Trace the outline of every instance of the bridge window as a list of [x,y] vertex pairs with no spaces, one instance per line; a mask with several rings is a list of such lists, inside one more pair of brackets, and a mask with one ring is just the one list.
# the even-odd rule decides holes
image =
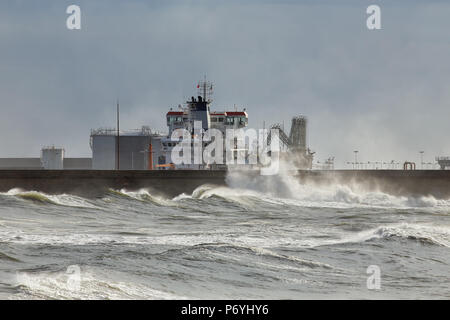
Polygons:
[[167,118],[168,124],[179,123],[181,123],[183,120],[184,119],[180,116],[168,116]]

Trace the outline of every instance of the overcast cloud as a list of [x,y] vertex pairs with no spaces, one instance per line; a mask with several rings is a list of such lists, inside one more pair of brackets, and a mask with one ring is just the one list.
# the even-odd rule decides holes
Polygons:
[[[0,157],[38,156],[41,146],[54,144],[64,146],[68,156],[90,156],[89,137],[91,128],[115,126],[115,101],[118,96],[121,102],[123,128],[138,128],[145,125],[165,131],[165,114],[170,106],[177,106],[196,92],[195,85],[205,75],[216,84],[213,109],[233,109],[234,105],[247,107],[252,128],[284,121],[287,130],[292,116],[302,114],[309,117],[309,143],[320,161],[333,154],[340,166],[353,159],[353,150],[359,150],[361,161],[409,160],[419,162],[419,150],[425,150],[425,161],[432,161],[436,155],[450,155],[449,129],[450,111],[450,4],[443,1],[336,1],[117,1],[106,0],[86,1],[7,1],[0,3]],[[80,4],[82,12],[82,31],[66,30],[66,7],[71,4]],[[366,28],[366,7],[374,2],[382,8],[382,30],[370,31]]]

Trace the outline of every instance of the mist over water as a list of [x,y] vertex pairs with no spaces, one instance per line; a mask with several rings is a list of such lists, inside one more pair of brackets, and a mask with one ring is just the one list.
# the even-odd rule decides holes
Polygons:
[[[377,192],[363,192],[356,188],[337,184],[322,187],[303,185],[282,170],[280,175],[264,179],[231,171],[227,179],[228,187],[203,185],[190,194],[182,194],[172,199],[157,197],[143,189],[138,191],[111,190],[102,198],[88,199],[66,194],[54,195],[16,189],[0,194],[0,299],[137,299],[235,299],[262,298],[285,299],[320,298],[450,298],[450,201],[425,197],[415,198],[399,197]],[[381,269],[381,290],[367,290],[367,268],[375,264]],[[69,284],[68,266],[78,266],[80,270],[80,285],[75,291]]]

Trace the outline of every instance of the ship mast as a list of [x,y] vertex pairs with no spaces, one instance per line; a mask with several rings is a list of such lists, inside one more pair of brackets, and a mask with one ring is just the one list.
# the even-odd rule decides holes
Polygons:
[[117,115],[117,123],[116,142],[116,170],[120,170],[120,114],[119,99],[117,99],[117,107],[116,105],[117,111],[116,109]]
[[197,84],[198,91],[198,95],[202,96],[205,102],[210,103],[212,102],[213,87],[213,83],[209,81],[206,80],[206,76],[205,76],[203,81],[199,81],[198,86]]

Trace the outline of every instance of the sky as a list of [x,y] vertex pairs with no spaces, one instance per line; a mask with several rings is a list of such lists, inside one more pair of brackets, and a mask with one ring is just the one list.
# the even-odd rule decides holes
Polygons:
[[[126,1],[112,0],[80,1],[42,0],[38,1],[4,0],[0,4],[0,157],[38,157],[41,147],[49,145],[63,146],[68,157],[91,157],[89,138],[91,128],[115,127],[115,102],[120,99],[122,128],[134,129],[146,125],[158,130],[166,130],[164,113],[196,94],[196,83],[205,76],[215,84],[213,111],[245,107],[249,115],[249,126],[256,128],[281,122],[288,131],[292,116],[303,115],[308,116],[308,144],[315,153],[315,163],[334,155],[337,167],[345,167],[354,157],[353,150],[358,150],[358,161],[420,161],[419,151],[424,151],[424,160],[431,163],[437,155],[450,155],[450,2],[434,0],[367,1],[363,0],[298,0],[272,1],[268,0]],[[66,8],[73,3],[81,7],[81,30],[68,30]],[[381,30],[368,30],[366,8],[373,3],[381,7]]]

